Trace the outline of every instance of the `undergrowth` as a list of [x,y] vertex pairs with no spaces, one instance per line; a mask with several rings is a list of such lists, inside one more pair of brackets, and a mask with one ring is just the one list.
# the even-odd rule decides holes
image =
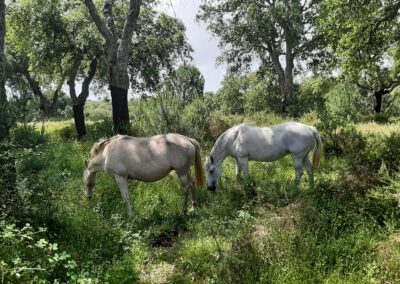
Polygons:
[[[293,185],[294,172],[290,156],[273,163],[251,162],[250,168],[251,177],[236,180],[234,159],[226,159],[220,188],[214,193],[198,188],[199,209],[191,209],[187,215],[180,214],[183,193],[176,175],[171,175],[161,181],[153,183],[130,182],[130,196],[135,217],[129,219],[115,182],[107,175],[100,173],[92,201],[84,199],[82,178],[83,164],[94,141],[107,132],[100,133],[104,126],[98,122],[89,126],[89,138],[84,141],[77,141],[64,130],[47,131],[38,134],[17,150],[17,187],[21,205],[20,210],[2,215],[0,237],[1,247],[0,271],[3,283],[52,283],[56,282],[87,283],[257,283],[365,283],[376,282],[395,283],[400,281],[399,185],[400,177],[397,160],[400,137],[397,133],[384,136],[362,134],[354,127],[346,127],[332,134],[329,129],[320,129],[328,148],[316,176],[315,190],[310,190],[305,174],[299,189]],[[23,131],[31,133],[33,129],[16,130],[14,144],[24,138]],[[202,151],[203,157],[210,149],[206,148]]]

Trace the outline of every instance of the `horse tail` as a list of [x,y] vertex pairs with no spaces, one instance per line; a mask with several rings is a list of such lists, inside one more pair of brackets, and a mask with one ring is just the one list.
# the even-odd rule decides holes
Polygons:
[[204,174],[201,159],[201,154],[200,145],[197,140],[189,138],[190,142],[195,146],[195,169],[196,185],[200,187],[204,187]]
[[315,127],[310,127],[312,131],[316,144],[313,155],[313,168],[314,170],[318,168],[320,161],[321,156],[323,151],[323,144],[319,133]]

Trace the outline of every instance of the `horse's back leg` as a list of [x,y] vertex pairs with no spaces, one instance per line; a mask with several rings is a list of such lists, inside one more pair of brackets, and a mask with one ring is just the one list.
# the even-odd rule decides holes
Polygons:
[[194,182],[189,170],[187,176],[188,182],[189,184],[192,197],[192,200],[194,207],[198,207],[198,203],[197,199],[196,192],[195,182]]
[[128,185],[127,178],[122,176],[117,176],[117,175],[114,177],[116,182],[117,183],[121,193],[122,198],[126,206],[127,210],[128,216],[131,217],[133,216],[132,209],[130,204],[129,195],[129,190]]
[[176,172],[181,183],[184,191],[184,199],[182,211],[185,215],[187,208],[188,196],[190,185],[188,178],[188,172],[186,171],[176,171]]
[[295,175],[295,181],[296,187],[298,187],[300,182],[300,180],[303,174],[303,163],[304,155],[297,155],[292,158],[294,158],[293,165],[295,169],[296,174]]
[[305,156],[303,160],[303,165],[305,166],[307,173],[309,177],[310,187],[312,189],[314,189],[314,180],[313,169],[312,164],[308,158],[308,156]]

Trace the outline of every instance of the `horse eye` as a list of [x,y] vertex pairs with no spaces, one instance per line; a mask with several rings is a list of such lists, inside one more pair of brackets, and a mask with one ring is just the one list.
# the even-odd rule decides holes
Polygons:
[[215,171],[213,169],[208,171],[211,173],[211,174]]

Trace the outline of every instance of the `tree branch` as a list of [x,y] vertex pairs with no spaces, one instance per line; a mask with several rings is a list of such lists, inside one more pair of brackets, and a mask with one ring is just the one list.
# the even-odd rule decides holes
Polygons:
[[129,51],[128,46],[132,39],[133,33],[135,29],[140,12],[140,9],[142,2],[141,0],[130,0],[129,10],[128,13],[127,17],[125,21],[123,30],[120,44],[118,48],[118,58],[127,58],[129,53]]
[[67,83],[69,86],[70,95],[72,100],[72,104],[76,104],[78,99],[76,94],[75,85],[75,80],[77,76],[79,70],[80,64],[81,66],[82,59],[80,55],[76,55],[74,59],[74,61],[70,70],[69,77]]
[[103,13],[105,17],[106,24],[109,29],[115,38],[116,34],[115,31],[115,27],[112,9],[113,9],[114,0],[106,0],[103,9]]
[[114,37],[112,33],[108,28],[106,25],[105,21],[103,21],[100,17],[92,0],[85,0],[85,4],[88,9],[91,16],[97,27],[99,31],[105,39],[109,44],[114,41]]
[[94,57],[91,61],[89,66],[89,70],[87,76],[85,76],[85,78],[82,84],[82,90],[78,98],[78,103],[80,104],[84,104],[86,101],[89,95],[89,88],[90,84],[94,77],[97,69],[98,61],[97,57]]

